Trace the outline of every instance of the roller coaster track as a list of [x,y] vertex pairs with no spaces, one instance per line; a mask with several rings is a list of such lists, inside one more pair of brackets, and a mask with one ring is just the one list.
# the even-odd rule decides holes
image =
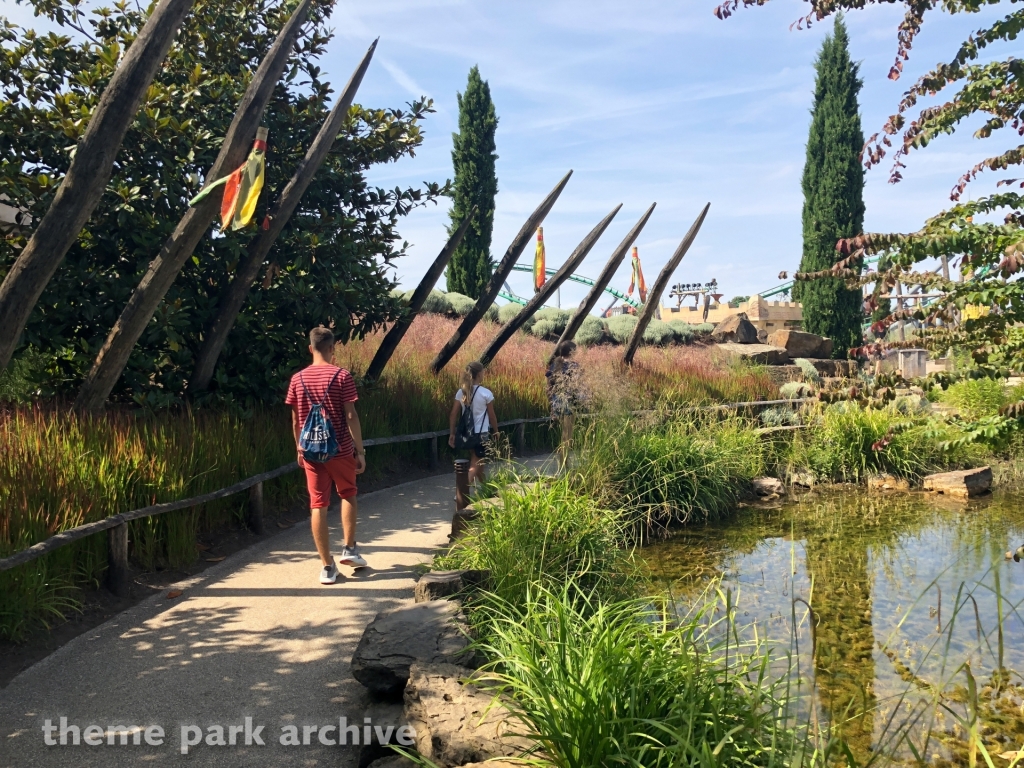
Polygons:
[[[613,288],[609,287],[605,287],[604,292],[609,294],[629,305],[637,309],[641,308],[642,304],[634,300],[628,296]],[[527,304],[527,300],[517,296],[509,290],[499,292],[499,297],[511,302],[523,305]],[[590,287],[594,287],[594,281],[586,277],[575,275],[569,275],[568,280]],[[533,269],[532,266],[516,264],[513,268],[514,271],[532,273]],[[546,274],[550,276],[555,274],[557,270],[551,269],[546,269]]]

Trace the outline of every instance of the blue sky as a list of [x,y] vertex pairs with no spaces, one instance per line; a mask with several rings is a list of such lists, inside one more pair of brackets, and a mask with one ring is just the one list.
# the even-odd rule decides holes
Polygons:
[[[803,32],[788,28],[809,6],[795,0],[775,0],[763,8],[742,10],[725,22],[713,17],[714,0],[494,2],[451,0],[340,2],[332,19],[336,34],[323,69],[342,83],[371,39],[381,36],[376,56],[358,97],[365,105],[396,106],[422,94],[433,98],[438,111],[425,123],[425,143],[415,158],[371,171],[372,182],[386,187],[452,177],[451,132],[457,129],[456,92],[464,88],[468,69],[476,63],[490,86],[500,121],[497,134],[499,187],[492,252],[499,257],[532,209],[570,167],[575,174],[544,226],[549,266],[558,266],[595,223],[620,201],[624,208],[578,272],[595,276],[615,245],[652,201],[659,206],[637,243],[650,284],[706,201],[712,208],[699,236],[674,278],[688,283],[716,278],[726,296],[754,293],[778,284],[778,272],[797,268],[801,247],[801,176],[814,77],[813,60],[831,20]],[[934,15],[926,21],[903,80],[893,83],[886,78],[895,54],[895,34],[903,6],[882,6],[848,15],[853,58],[863,63],[862,116],[865,136],[878,131],[906,88],[930,66],[953,55],[969,30],[977,29],[987,17]],[[996,147],[972,138],[973,124],[959,136],[939,139],[923,152],[912,154],[902,184],[888,185],[888,163],[867,173],[867,231],[909,231],[919,228],[926,217],[949,205],[948,193],[960,174]],[[444,243],[447,211],[442,207],[416,211],[400,229],[412,247],[396,269],[401,284],[412,287]],[[576,304],[585,288],[563,288],[562,306]],[[528,274],[512,280],[518,293],[529,292]],[[625,263],[612,283],[623,289],[629,282]],[[988,180],[968,188],[974,196],[993,187]]]
[[[340,88],[371,41],[380,36],[377,53],[357,98],[366,106],[399,107],[423,94],[434,99],[437,112],[425,122],[425,142],[415,157],[371,169],[370,182],[387,187],[451,178],[451,133],[457,129],[456,92],[464,88],[469,68],[476,63],[490,85],[500,122],[497,133],[499,186],[492,252],[499,258],[530,212],[569,168],[574,176],[544,224],[549,266],[559,266],[584,235],[619,202],[624,207],[578,272],[594,277],[618,242],[652,201],[658,206],[637,243],[650,284],[706,202],[712,207],[700,235],[674,276],[677,282],[717,281],[727,297],[763,291],[777,284],[780,270],[795,271],[801,253],[801,175],[814,79],[813,60],[831,20],[802,31],[789,28],[809,7],[799,0],[772,0],[766,7],[741,10],[725,22],[712,15],[716,0],[565,0],[498,2],[491,0],[339,0],[332,18],[335,36],[322,63],[326,78]],[[847,15],[853,55],[862,65],[861,111],[865,136],[878,131],[914,79],[936,63],[950,59],[968,33],[998,16],[994,11],[955,18],[937,12],[927,18],[902,80],[887,80],[903,5],[884,4]],[[1004,138],[983,142],[972,138],[978,119],[910,156],[902,184],[888,185],[889,162],[866,173],[866,231],[913,231],[926,217],[950,205],[949,190],[965,170],[1006,143]],[[401,223],[401,234],[410,244],[409,255],[398,263],[396,276],[407,288],[415,285],[446,239],[447,206],[419,209]],[[0,13],[25,26],[43,27],[28,5],[0,0]],[[993,191],[996,177],[983,177],[968,188],[967,198]],[[563,307],[577,304],[586,289],[570,284],[560,294]],[[529,293],[529,274],[511,279],[517,293]],[[622,290],[629,282],[627,261],[612,282]],[[529,247],[521,263],[533,258]]]

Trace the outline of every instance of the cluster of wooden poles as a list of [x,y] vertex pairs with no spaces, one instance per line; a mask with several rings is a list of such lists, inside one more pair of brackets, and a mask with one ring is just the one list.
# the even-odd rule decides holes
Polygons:
[[[160,0],[116,69],[97,106],[56,195],[0,287],[0,371],[7,367],[35,304],[102,197],[124,137],[194,0]],[[227,339],[270,250],[338,136],[376,48],[375,40],[360,62],[287,185],[271,205],[262,231],[252,240],[231,281],[219,298],[214,318],[206,330],[188,385],[190,392],[206,391]],[[221,195],[214,193],[186,211],[149,266],[101,348],[76,398],[75,409],[85,413],[100,412],[122,373],[132,351],[176,277],[218,215]],[[246,89],[214,162],[205,177],[209,183],[220,179],[243,161],[309,12],[311,0],[302,0],[283,26]],[[432,362],[432,370],[437,373],[452,358],[493,303],[514,264],[568,182],[571,170],[530,216],[502,258],[479,300]],[[378,378],[469,226],[474,210],[454,233],[413,294],[409,311],[388,333],[365,375],[371,380]],[[588,234],[558,272],[488,346],[480,360],[486,364],[582,262],[621,207],[619,205]],[[668,281],[697,234],[711,204],[707,204],[655,282],[624,353],[625,363],[631,363],[642,336],[657,308]],[[559,341],[573,338],[653,211],[652,204],[612,255],[596,283],[573,317]]]

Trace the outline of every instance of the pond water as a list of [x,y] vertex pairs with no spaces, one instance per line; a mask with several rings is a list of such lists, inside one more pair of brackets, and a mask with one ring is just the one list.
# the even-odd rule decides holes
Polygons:
[[1024,543],[1024,494],[1000,492],[964,503],[918,493],[871,494],[859,488],[842,487],[808,492],[783,504],[750,505],[719,522],[675,531],[669,539],[642,550],[655,578],[671,593],[683,611],[719,580],[737,605],[737,618],[748,638],[767,636],[782,667],[814,701],[814,715],[837,725],[860,763],[875,749],[890,749],[901,724],[916,721],[909,734],[929,762],[968,764],[970,713],[977,710],[980,739],[991,753],[1009,755],[1024,744],[1024,565],[1004,556]]

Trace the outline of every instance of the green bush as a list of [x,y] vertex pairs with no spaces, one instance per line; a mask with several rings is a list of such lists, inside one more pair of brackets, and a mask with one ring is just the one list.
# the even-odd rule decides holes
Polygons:
[[545,307],[538,311],[534,316],[530,331],[533,335],[543,339],[557,339],[564,330],[571,316],[571,312],[555,308]]
[[780,395],[785,399],[797,399],[810,397],[813,393],[810,387],[806,384],[802,382],[788,382],[780,386]]
[[598,589],[613,592],[627,579],[633,568],[631,555],[620,546],[624,538],[623,522],[618,514],[602,508],[590,497],[577,491],[565,477],[558,480],[527,486],[525,493],[508,487],[502,490],[496,502],[480,504],[480,515],[447,553],[435,558],[434,567],[438,569],[487,569],[491,575],[490,589],[502,599],[514,605],[524,605],[531,585],[541,584],[554,587],[572,579],[589,591]]
[[[446,295],[442,292],[435,289],[430,292],[427,297],[421,310],[422,313],[433,314],[450,315],[454,314],[453,308]],[[411,291],[408,296],[411,297]]]
[[705,322],[699,324],[694,327],[695,332],[699,335],[704,335],[709,334],[715,329],[715,324]]
[[673,343],[676,339],[675,331],[667,323],[653,318],[645,330],[643,336],[643,341],[648,344],[663,346]]
[[799,367],[805,379],[808,384],[819,385],[822,383],[822,377],[810,360],[803,358],[797,358],[792,362]]
[[602,320],[592,315],[588,315],[583,321],[581,326],[575,337],[575,341],[582,346],[590,346],[598,344],[604,340],[605,336],[605,325]]
[[900,414],[895,408],[866,409],[853,402],[840,402],[809,411],[803,421],[812,424],[812,428],[798,432],[794,439],[789,458],[791,471],[811,470],[815,476],[840,482],[857,482],[872,474],[883,473],[914,479],[934,471],[976,465],[984,462],[988,451],[977,444],[944,449],[941,443],[958,438],[961,433],[954,426],[920,416]]
[[681,343],[688,343],[692,341],[697,334],[696,328],[697,326],[678,319],[674,319],[667,322],[671,329],[675,332],[677,340]]
[[722,607],[731,622],[733,607],[711,604],[677,621],[667,621],[653,610],[651,599],[614,602],[581,601],[571,584],[563,588],[532,590],[525,607],[493,601],[488,611],[489,639],[480,649],[494,660],[487,675],[510,697],[510,705],[525,726],[525,735],[536,742],[549,764],[566,768],[710,766],[757,766],[790,763],[772,756],[792,749],[792,739],[781,719],[780,683],[770,678],[768,657],[759,646],[737,648],[730,640],[730,629],[712,618]]
[[445,296],[450,305],[454,314],[460,317],[465,317],[472,309],[477,302],[473,299],[458,292],[447,292]]
[[952,384],[940,397],[941,402],[956,408],[965,420],[971,421],[994,415],[1009,401],[1009,394],[1002,380],[983,378],[963,380]]
[[625,314],[627,315],[615,315],[608,319],[606,323],[609,335],[619,344],[625,344],[629,339],[638,322],[636,316]]
[[[507,324],[516,317],[523,308],[523,306],[514,302],[509,302],[498,309],[498,319],[501,324]],[[523,327],[528,330],[533,321],[531,319]]]

